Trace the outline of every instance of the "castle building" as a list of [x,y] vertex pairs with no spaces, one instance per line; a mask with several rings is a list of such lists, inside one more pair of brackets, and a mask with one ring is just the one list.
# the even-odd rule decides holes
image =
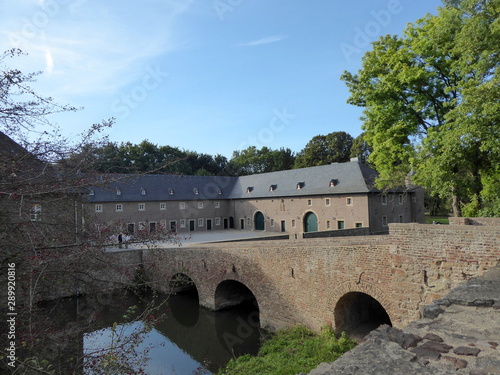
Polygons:
[[237,177],[221,176],[147,175],[118,175],[105,187],[96,187],[89,192],[86,205],[87,217],[96,225],[104,227],[118,221],[127,232],[132,235],[140,231],[154,232],[162,227],[180,233],[229,229],[262,231],[297,235],[305,232],[328,231],[355,228],[369,228],[370,233],[387,232],[389,222],[424,222],[423,189],[414,187],[408,187],[386,191],[381,191],[375,187],[376,172],[353,158],[350,162]]

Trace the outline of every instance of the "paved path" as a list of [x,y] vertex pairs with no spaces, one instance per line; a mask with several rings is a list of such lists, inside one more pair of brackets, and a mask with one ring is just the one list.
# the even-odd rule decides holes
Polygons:
[[261,231],[250,231],[232,230],[228,230],[184,233],[178,234],[170,241],[162,241],[151,243],[133,243],[126,245],[124,244],[120,249],[117,244],[106,248],[108,252],[124,251],[138,249],[144,249],[154,247],[161,248],[184,247],[196,244],[231,241],[235,241],[272,238],[284,235],[280,233],[272,233]]

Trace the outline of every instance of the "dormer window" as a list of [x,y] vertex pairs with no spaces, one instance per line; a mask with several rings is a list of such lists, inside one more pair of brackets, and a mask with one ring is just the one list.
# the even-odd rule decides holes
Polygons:
[[222,190],[221,189],[217,189],[217,193],[218,195],[222,195]]
[[141,195],[146,195],[146,190],[143,188],[142,187],[140,191]]
[[297,191],[298,190],[302,189],[305,185],[305,183],[303,182],[298,182],[296,186]]
[[95,191],[93,189],[89,191],[89,195],[91,196],[94,196],[95,195]]
[[337,185],[338,181],[335,179],[331,179],[329,183],[329,187],[335,187]]
[[199,191],[198,188],[194,188],[193,191],[195,195],[199,195]]
[[269,190],[270,191],[275,191],[277,189],[277,185],[270,185]]
[[119,189],[116,190],[116,195],[119,196],[123,195],[122,194],[121,190]]
[[247,187],[246,192],[247,193],[251,193],[252,192],[254,188],[252,187]]
[[174,190],[171,188],[168,189],[168,194],[170,195],[174,195]]

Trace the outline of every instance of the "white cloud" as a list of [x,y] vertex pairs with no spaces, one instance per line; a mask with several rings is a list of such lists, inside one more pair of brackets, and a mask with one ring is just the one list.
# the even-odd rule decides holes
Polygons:
[[248,47],[261,45],[274,43],[279,42],[287,38],[287,36],[277,35],[273,35],[256,40],[244,43],[238,44],[238,46],[243,46]]
[[[43,79],[51,88],[51,95],[82,95],[106,92],[111,93],[141,77],[155,58],[174,50],[180,46],[175,36],[176,20],[187,11],[194,0],[175,1],[171,0],[153,0],[141,2],[112,0],[104,2],[97,0],[78,0],[69,3],[56,0],[37,0],[28,7],[10,3],[7,10],[11,10],[0,15],[0,37],[0,50],[18,47],[29,53],[28,66],[22,67],[28,71],[44,70],[48,79]],[[49,11],[44,10],[44,5],[55,1],[59,5],[56,12],[54,7]]]

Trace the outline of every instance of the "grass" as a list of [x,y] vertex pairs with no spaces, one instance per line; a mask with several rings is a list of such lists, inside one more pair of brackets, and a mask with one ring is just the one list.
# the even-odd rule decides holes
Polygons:
[[449,220],[447,216],[426,216],[426,224],[433,224],[435,221],[435,223],[444,224],[449,224]]
[[272,375],[295,375],[301,372],[309,372],[323,362],[332,362],[356,345],[355,341],[350,339],[343,333],[340,337],[336,335],[331,328],[324,328],[321,333],[317,334],[302,326],[292,328],[279,331],[263,344],[257,356],[245,355],[229,362],[227,366],[219,371],[217,375]]

